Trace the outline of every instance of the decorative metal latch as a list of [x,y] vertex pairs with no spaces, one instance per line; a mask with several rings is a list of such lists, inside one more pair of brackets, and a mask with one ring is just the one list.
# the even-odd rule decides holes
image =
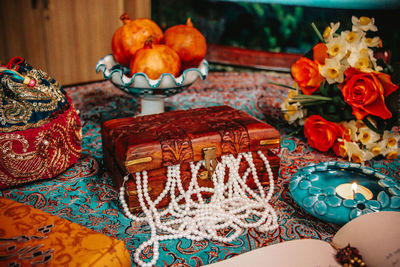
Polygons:
[[211,177],[215,170],[218,163],[216,159],[216,147],[210,147],[206,148],[203,148],[203,155],[205,162],[205,167],[207,171],[204,172],[200,174],[200,178],[202,179],[206,179]]

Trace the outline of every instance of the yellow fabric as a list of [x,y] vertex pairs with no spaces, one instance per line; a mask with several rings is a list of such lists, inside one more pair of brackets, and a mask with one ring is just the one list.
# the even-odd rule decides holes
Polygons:
[[124,242],[97,232],[69,221],[49,214],[45,212],[9,199],[0,197],[0,266],[6,266],[11,263],[17,263],[21,266],[30,266],[38,262],[44,262],[44,266],[131,266],[130,256],[125,246]]

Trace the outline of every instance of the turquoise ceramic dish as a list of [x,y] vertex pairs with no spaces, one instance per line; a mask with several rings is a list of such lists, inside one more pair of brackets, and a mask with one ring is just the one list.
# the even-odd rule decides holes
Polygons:
[[174,95],[181,92],[200,78],[204,80],[207,76],[208,72],[208,63],[205,59],[201,61],[198,67],[184,70],[182,74],[178,77],[175,77],[169,73],[162,74],[159,79],[155,80],[150,79],[145,73],[136,73],[131,77],[129,77],[129,69],[116,62],[112,54],[110,54],[99,60],[96,66],[96,72],[102,72],[104,79],[109,80],[117,87],[129,94],[130,94],[140,97],[152,96],[150,97],[166,97]]
[[[343,162],[323,162],[325,163],[314,164],[300,169],[291,177],[289,189],[292,196],[297,203],[305,210],[314,216],[322,220],[340,225],[342,225],[353,219],[366,213],[382,211],[400,211],[400,182],[391,177],[383,174],[372,168],[363,166],[359,164]],[[363,194],[357,193],[354,199],[346,199],[337,194],[337,186],[354,182],[369,189],[373,195],[371,199],[366,199]]]

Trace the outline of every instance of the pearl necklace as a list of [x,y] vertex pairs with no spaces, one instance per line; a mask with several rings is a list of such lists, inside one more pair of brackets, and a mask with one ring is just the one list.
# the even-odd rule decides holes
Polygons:
[[[136,173],[136,184],[139,202],[145,216],[137,217],[130,212],[124,197],[125,184],[130,175],[126,175],[119,193],[119,198],[126,216],[135,222],[148,222],[151,232],[151,239],[144,242],[135,250],[134,259],[136,263],[142,266],[151,266],[156,264],[159,256],[159,241],[184,238],[197,241],[204,239],[210,239],[221,242],[230,242],[238,237],[242,233],[241,229],[259,227],[259,230],[266,232],[278,228],[277,216],[272,206],[268,203],[272,196],[274,188],[273,174],[268,160],[261,151],[256,151],[264,163],[269,176],[269,191],[266,196],[258,177],[251,152],[239,154],[237,158],[232,155],[222,156],[212,177],[214,188],[200,187],[197,182],[198,172],[201,166],[205,165],[204,160],[190,164],[192,176],[188,189],[184,190],[180,176],[180,165],[168,166],[167,181],[164,189],[155,201],[151,201],[148,191],[148,177],[146,171]],[[145,262],[140,259],[141,252],[148,246],[153,246],[153,259],[149,262]],[[167,194],[172,199],[166,208],[159,210],[155,207]],[[243,157],[249,166],[241,178],[239,174],[239,166]],[[247,186],[246,181],[251,172],[258,193]],[[225,237],[219,235],[218,231],[229,227],[232,233]],[[202,197],[202,192],[212,193],[211,197],[207,200]],[[228,181],[224,182],[227,168],[228,170]],[[193,200],[194,195],[197,199]]]

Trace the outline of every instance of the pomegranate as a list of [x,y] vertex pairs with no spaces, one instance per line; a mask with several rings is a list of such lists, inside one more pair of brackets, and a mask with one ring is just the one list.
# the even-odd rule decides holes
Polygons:
[[139,49],[136,53],[130,64],[130,69],[132,76],[134,73],[141,72],[146,73],[150,79],[157,79],[164,73],[170,73],[176,77],[179,75],[181,67],[180,59],[177,53],[173,50],[167,46],[162,44],[154,44],[150,41],[148,41],[143,48]]
[[132,20],[129,18],[128,14],[125,13],[119,18],[123,21],[123,25],[117,29],[113,36],[112,41],[112,51],[115,59],[122,65],[129,66],[131,59],[139,49],[143,47],[146,41],[150,37],[152,37],[154,43],[158,43],[163,37],[163,33],[160,27],[153,21],[149,19],[145,18],[140,18]]
[[186,69],[192,67],[197,67],[198,65],[205,56],[207,48],[206,40],[202,33],[195,28],[192,23],[190,18],[188,18],[186,24],[187,25],[176,25],[169,28],[165,31],[164,36],[160,42],[170,47],[177,52],[181,60],[182,69]]

